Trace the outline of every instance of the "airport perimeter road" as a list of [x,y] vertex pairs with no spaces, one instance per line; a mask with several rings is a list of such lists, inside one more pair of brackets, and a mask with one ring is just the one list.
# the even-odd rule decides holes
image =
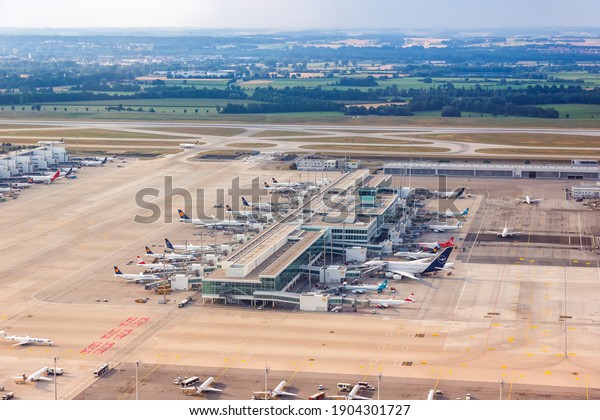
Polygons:
[[[144,245],[162,244],[165,236],[197,241],[196,228],[176,222],[133,223],[134,216],[141,213],[133,198],[138,190],[152,186],[163,192],[152,201],[164,209],[164,176],[173,175],[174,185],[191,190],[204,187],[211,191],[205,208],[212,209],[215,188],[228,187],[237,175],[244,186],[254,177],[294,179],[297,173],[268,169],[266,163],[230,162],[189,162],[190,151],[166,158],[133,161],[118,169],[114,163],[104,168],[85,168],[77,180],[61,180],[53,186],[37,185],[16,200],[0,205],[0,231],[3,235],[0,275],[0,328],[12,334],[53,339],[55,345],[12,347],[10,342],[0,342],[0,384],[15,392],[18,399],[53,399],[53,383],[16,386],[11,377],[52,365],[55,354],[66,373],[59,379],[58,398],[75,398],[91,385],[103,384],[91,374],[100,363],[108,362],[118,372],[137,360],[149,367],[148,375],[163,368],[202,367],[202,373],[231,384],[238,369],[258,372],[267,365],[275,372],[290,372],[284,379],[306,396],[303,383],[294,383],[294,375],[317,380],[345,375],[374,382],[379,371],[389,378],[414,378],[426,388],[442,387],[445,381],[462,381],[467,392],[472,382],[498,383],[500,379],[516,389],[536,389],[544,386],[569,388],[568,395],[593,398],[600,387],[596,312],[598,269],[582,267],[540,267],[460,262],[450,276],[441,275],[396,285],[400,293],[414,292],[418,300],[408,307],[375,311],[361,307],[358,312],[310,313],[273,308],[260,311],[243,307],[194,304],[181,309],[173,304],[158,304],[159,297],[112,276],[113,264],[131,274],[140,270],[124,263],[142,254]],[[460,235],[480,229],[485,208],[479,205],[477,218]],[[175,210],[184,203],[179,196],[167,213],[176,218]],[[134,303],[135,298],[150,296],[147,304]],[[162,386],[173,387],[170,375]],[[184,292],[171,298],[180,299],[189,294]]]

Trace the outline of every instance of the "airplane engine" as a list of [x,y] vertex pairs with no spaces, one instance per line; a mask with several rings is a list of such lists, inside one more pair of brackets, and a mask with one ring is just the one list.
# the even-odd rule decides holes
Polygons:
[[401,280],[402,278],[402,276],[398,274],[393,274],[392,277],[394,280]]
[[385,272],[385,277],[388,278],[393,278],[393,273],[391,272]]

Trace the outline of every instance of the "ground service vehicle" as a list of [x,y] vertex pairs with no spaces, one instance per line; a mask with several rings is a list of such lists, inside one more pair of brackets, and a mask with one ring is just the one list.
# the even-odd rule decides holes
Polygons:
[[106,363],[98,367],[99,368],[95,371],[94,372],[94,376],[99,377],[101,376],[109,370],[109,365],[110,364]]
[[182,388],[189,387],[199,382],[200,381],[199,377],[195,376],[188,378],[181,381],[180,384],[180,385]]
[[56,371],[53,367],[49,367],[47,370],[47,374],[49,375],[53,375],[55,374],[58,376],[63,375],[64,371],[64,369],[62,368],[56,368]]
[[344,392],[348,392],[351,391],[352,387],[352,385],[347,383],[338,383],[337,385],[338,391]]

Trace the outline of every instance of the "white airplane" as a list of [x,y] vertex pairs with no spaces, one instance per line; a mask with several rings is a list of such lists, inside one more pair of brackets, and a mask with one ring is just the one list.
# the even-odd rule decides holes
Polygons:
[[450,267],[454,264],[447,262],[450,255],[454,247],[448,247],[443,250],[433,261],[429,261],[429,258],[419,260],[404,262],[399,262],[375,260],[369,261],[362,265],[366,268],[376,267],[378,266],[385,270],[385,276],[396,280],[400,280],[405,277],[417,280],[424,274],[435,272],[442,270],[447,270],[446,266]]
[[370,398],[364,397],[358,395],[358,392],[361,388],[359,384],[358,384],[353,387],[353,389],[346,395],[335,395],[330,397],[330,399],[339,400],[373,400]]
[[79,161],[82,166],[92,167],[96,167],[101,166],[107,163],[108,159],[109,158],[105,158],[102,160],[90,159]]
[[150,257],[161,260],[174,261],[184,261],[194,259],[195,257],[194,255],[182,254],[169,253],[157,254],[152,252],[150,248],[147,245],[145,248],[146,252],[145,256]]
[[259,219],[264,220],[268,222],[273,222],[273,217],[271,213],[258,210],[256,211],[250,211],[246,210],[242,211],[235,211],[228,205],[226,205],[226,212],[233,217],[237,219],[238,218],[255,221]]
[[302,184],[301,184],[297,182],[278,182],[273,176],[272,178],[272,182],[274,186],[279,187],[298,188],[302,187]]
[[7,187],[0,187],[0,193],[17,193],[20,191],[19,188]]
[[444,192],[435,191],[435,193],[438,197],[443,198],[449,199],[450,198],[459,198],[463,195],[465,191],[465,187],[460,187],[462,188],[456,188],[455,190],[451,191],[442,191]]
[[297,189],[292,187],[279,185],[270,186],[267,182],[264,182],[264,186],[270,193],[289,194],[295,194],[298,192]]
[[460,212],[447,211],[445,212],[434,212],[437,216],[449,218],[454,217],[458,218],[459,217],[465,217],[468,215],[469,211],[469,207],[467,207],[464,211]]
[[437,254],[433,252],[422,251],[416,252],[405,251],[401,251],[393,254],[394,256],[401,257],[414,260],[418,259],[431,258],[435,257]]
[[226,212],[232,216],[235,217],[254,217],[257,213],[248,210],[240,211],[234,211],[230,206],[226,204]]
[[214,250],[212,246],[203,246],[190,244],[184,245],[174,245],[165,237],[166,248],[170,249],[174,251],[176,250],[181,251],[185,251],[188,253],[196,253]]
[[13,378],[17,384],[25,384],[29,383],[33,381],[46,381],[50,382],[54,381],[50,378],[41,375],[47,372],[48,367],[43,367],[43,368],[35,372],[30,375],[23,374],[22,376],[14,377]]
[[59,178],[61,172],[62,171],[58,170],[52,175],[38,175],[26,176],[30,183],[44,183],[49,184]]
[[261,202],[257,203],[249,202],[243,197],[241,197],[242,203],[244,207],[250,207],[260,211],[265,211],[270,212],[272,208],[271,204],[267,202],[268,203],[263,203]]
[[540,202],[541,200],[542,199],[531,198],[531,197],[527,195],[524,200],[522,200],[523,203],[530,204],[536,204]]
[[505,226],[501,232],[493,231],[485,231],[485,233],[492,233],[497,235],[498,236],[503,238],[510,237],[517,235],[522,234],[522,232],[511,232],[509,228],[505,225]]
[[30,344],[46,344],[50,346],[52,345],[52,340],[44,338],[32,338],[28,336],[23,337],[15,336],[8,336],[3,329],[0,333],[0,337],[6,340],[11,341],[16,341],[17,343],[11,346],[18,346]]
[[143,281],[153,281],[162,280],[159,276],[152,274],[146,274],[142,273],[138,274],[126,274],[122,273],[120,269],[116,266],[114,266],[115,275],[113,276],[122,278],[130,282]]
[[438,242],[429,243],[423,242],[425,243],[418,243],[418,245],[421,249],[426,250],[431,250],[435,252],[436,252],[441,249],[446,248],[450,246],[454,246],[454,237],[449,237],[451,238],[447,241],[442,243]]
[[193,391],[195,392],[188,394],[191,395],[200,395],[206,392],[223,392],[223,390],[222,389],[212,388],[210,385],[214,382],[214,378],[213,377],[209,377],[206,381],[199,385],[198,385],[191,387],[185,387],[179,388],[185,391]]
[[458,230],[462,227],[462,223],[458,221],[456,225],[446,225],[448,224],[442,225],[435,224],[433,225],[427,225],[429,226],[427,227],[435,232],[442,232]]
[[387,278],[383,282],[377,285],[367,285],[363,284],[359,285],[348,285],[345,283],[339,288],[345,290],[346,290],[356,294],[361,294],[366,291],[375,291],[380,294],[387,286]]
[[[272,390],[268,390],[267,393],[269,399],[275,399],[281,396],[289,396],[296,397],[297,395],[296,393],[292,393],[284,391],[286,385],[286,381],[281,381],[276,388]],[[263,400],[265,398],[265,391],[257,391],[253,392],[253,396],[260,399],[261,395]]]
[[408,297],[402,300],[396,300],[396,295],[389,299],[369,299],[370,304],[375,305],[379,308],[387,308],[390,306],[397,306],[409,303],[414,303],[414,293],[411,293]]
[[137,266],[144,268],[151,271],[174,271],[176,268],[176,266],[172,264],[165,264],[161,262],[157,263],[147,263],[139,256],[137,256],[138,263]]
[[235,220],[221,220],[213,216],[213,218],[208,220],[196,219],[189,218],[182,210],[178,210],[180,218],[180,222],[193,224],[195,226],[201,227],[205,227],[211,229],[221,229],[237,227],[248,226],[252,226],[252,224],[248,222],[242,222]]
[[183,143],[179,144],[180,147],[184,149],[191,149],[196,147],[199,146],[199,142],[198,141],[195,143]]

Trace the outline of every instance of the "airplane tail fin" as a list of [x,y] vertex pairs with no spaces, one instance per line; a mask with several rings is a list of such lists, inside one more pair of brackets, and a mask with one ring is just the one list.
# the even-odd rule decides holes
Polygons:
[[377,292],[380,292],[387,288],[387,279],[384,279],[384,280],[379,286],[377,289]]
[[178,212],[180,219],[180,221],[189,221],[190,219],[185,213],[183,210],[179,209],[178,208]]
[[153,254],[153,253],[147,245],[145,248],[147,254]]
[[272,181],[274,184],[278,183],[276,179],[273,177],[272,176]]
[[57,179],[60,175],[60,168],[52,177],[50,180],[51,181],[53,181]]
[[462,215],[464,216],[468,215],[469,211],[469,207],[468,207],[463,211]]
[[227,204],[226,205],[226,210],[227,212],[231,212],[233,211],[231,207]]
[[413,303],[414,301],[414,293],[412,293],[404,300],[407,302]]
[[444,249],[431,263],[422,273],[434,272],[442,269],[447,262],[450,255],[454,247],[451,246]]
[[269,184],[265,181],[264,183],[264,187],[268,189],[271,188]]
[[5,338],[7,334],[6,334],[4,330],[1,330],[0,332],[0,336],[1,338]]
[[144,265],[146,264],[144,260],[139,256],[137,256],[138,264],[139,265]]
[[246,199],[243,197],[241,197],[241,201],[242,199],[243,206],[248,207],[250,206]]
[[116,266],[114,266],[114,270],[116,275],[120,275],[123,274],[120,269]]
[[165,239],[166,247],[169,249],[174,250],[174,248],[171,242],[166,238]]
[[101,163],[103,165],[107,163],[108,159],[108,158],[105,157]]

